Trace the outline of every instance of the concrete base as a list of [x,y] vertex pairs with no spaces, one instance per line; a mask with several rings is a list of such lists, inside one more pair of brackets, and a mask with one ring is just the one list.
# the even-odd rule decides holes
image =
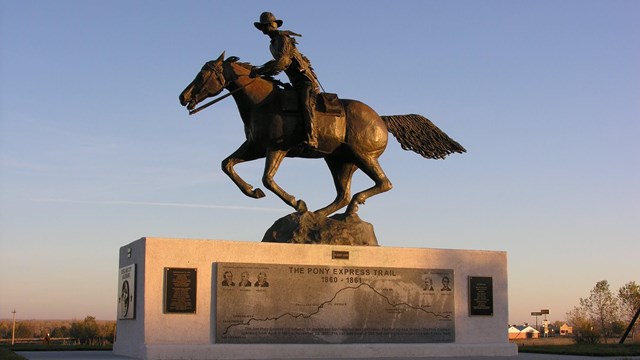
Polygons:
[[185,346],[161,345],[151,345],[146,347],[148,359],[295,359],[390,359],[407,358],[418,359],[440,357],[458,357],[483,356],[490,357],[517,356],[517,347],[513,344],[506,343],[504,344],[421,344],[325,344],[321,345],[313,344],[300,345],[296,344],[257,344],[253,345],[225,344]]
[[[476,356],[517,356],[517,347],[507,341],[508,308],[507,291],[507,257],[505,252],[325,245],[307,245],[183,239],[143,238],[120,248],[119,268],[136,263],[135,296],[135,319],[117,321],[117,337],[114,347],[114,354],[141,359],[275,359],[306,358],[310,359],[413,358]],[[456,275],[453,284],[455,295],[455,343],[437,344],[215,344],[215,263],[221,262],[272,264],[288,264],[361,267],[452,269]],[[164,272],[165,267],[197,269],[197,308],[194,314],[165,313],[163,300]],[[492,277],[494,316],[469,316],[469,291],[467,281],[469,276]],[[331,257],[334,251],[349,252],[349,259]]]

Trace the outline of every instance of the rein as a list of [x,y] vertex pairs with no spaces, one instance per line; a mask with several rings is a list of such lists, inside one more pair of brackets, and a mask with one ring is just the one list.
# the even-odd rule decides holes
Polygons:
[[189,110],[189,115],[192,115],[226,98],[243,89],[255,81],[255,79],[252,79],[252,80],[236,89],[209,102],[199,107],[192,110]]

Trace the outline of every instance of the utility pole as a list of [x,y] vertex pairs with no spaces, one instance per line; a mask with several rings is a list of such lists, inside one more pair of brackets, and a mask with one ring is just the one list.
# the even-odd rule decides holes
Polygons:
[[14,345],[15,339],[15,322],[16,312],[15,308],[12,312],[13,316],[13,320],[12,335],[12,346]]

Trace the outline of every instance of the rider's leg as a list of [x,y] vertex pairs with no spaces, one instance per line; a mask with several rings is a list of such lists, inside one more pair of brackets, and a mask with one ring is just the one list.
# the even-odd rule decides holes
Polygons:
[[314,112],[316,100],[316,93],[311,83],[303,82],[299,88],[300,102],[302,106],[301,112],[304,121],[307,138],[305,142],[308,146],[315,149],[318,148],[317,130],[314,121]]

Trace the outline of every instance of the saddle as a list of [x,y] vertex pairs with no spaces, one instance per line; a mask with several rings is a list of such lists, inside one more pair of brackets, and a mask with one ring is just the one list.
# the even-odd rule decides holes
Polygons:
[[[313,115],[319,141],[319,148],[316,150],[329,152],[338,146],[343,142],[346,134],[346,113],[341,101],[336,94],[330,93],[320,93],[316,96],[314,116]],[[281,105],[283,113],[299,118],[301,109],[296,89],[291,88],[282,90],[281,99]]]
[[331,93],[319,93],[316,102],[316,110],[330,114],[334,114],[337,116],[343,115],[344,111],[342,104],[339,99],[337,94]]
[[[321,113],[332,116],[337,116],[339,117],[344,115],[344,109],[337,94],[323,92],[318,94],[317,93],[315,110],[317,113]],[[282,90],[281,105],[283,112],[292,113],[296,113],[300,111],[300,106],[297,91],[290,87]]]

